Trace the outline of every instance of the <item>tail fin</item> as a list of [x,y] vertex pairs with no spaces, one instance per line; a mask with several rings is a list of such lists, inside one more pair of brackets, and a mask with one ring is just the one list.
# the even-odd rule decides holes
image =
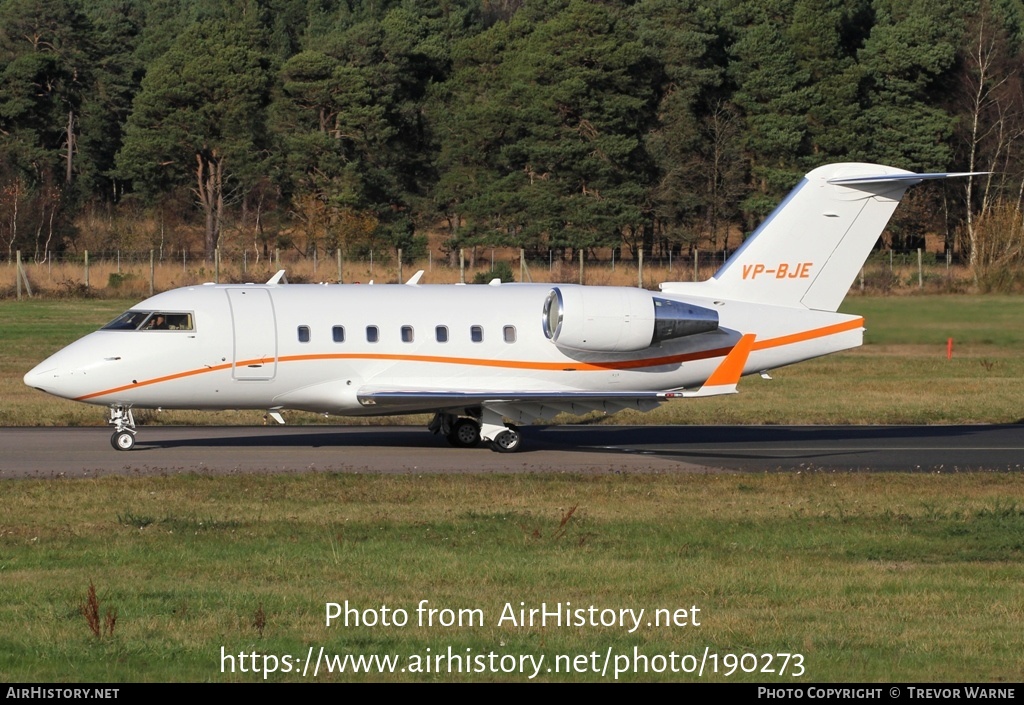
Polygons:
[[[967,174],[918,174],[895,168],[872,164],[843,163],[823,166],[808,173],[801,182],[719,270],[709,282],[699,285],[711,290],[713,296],[828,311],[836,311],[908,187],[924,180],[963,176]],[[661,286],[664,292],[695,293],[693,286],[667,282]]]

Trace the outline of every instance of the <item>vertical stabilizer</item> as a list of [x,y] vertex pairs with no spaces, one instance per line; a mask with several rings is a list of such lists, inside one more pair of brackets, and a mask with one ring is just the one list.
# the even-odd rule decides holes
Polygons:
[[[908,187],[923,180],[945,178],[962,174],[918,174],[895,168],[873,164],[842,163],[823,166],[810,172],[708,282],[697,286],[706,288],[709,295],[775,305],[836,311]],[[667,292],[696,292],[692,286],[665,283],[661,288]]]

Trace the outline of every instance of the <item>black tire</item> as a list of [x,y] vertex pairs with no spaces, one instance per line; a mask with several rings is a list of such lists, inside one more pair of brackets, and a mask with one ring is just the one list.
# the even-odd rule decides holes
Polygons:
[[476,447],[480,442],[480,425],[473,419],[463,417],[456,420],[446,438],[452,446],[464,448]]
[[510,428],[498,434],[492,442],[492,449],[497,452],[506,453],[518,452],[522,445],[520,433],[514,428]]

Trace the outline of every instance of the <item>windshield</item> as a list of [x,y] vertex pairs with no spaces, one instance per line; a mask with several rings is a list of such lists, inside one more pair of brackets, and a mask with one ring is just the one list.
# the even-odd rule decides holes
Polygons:
[[133,311],[127,311],[103,327],[103,330],[194,330],[192,314],[187,312]]

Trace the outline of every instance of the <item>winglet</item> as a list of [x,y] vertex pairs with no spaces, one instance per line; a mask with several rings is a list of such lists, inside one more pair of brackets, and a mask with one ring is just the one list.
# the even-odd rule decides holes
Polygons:
[[745,334],[739,340],[705,382],[698,390],[691,392],[681,392],[676,395],[688,398],[704,397],[736,393],[738,382],[742,374],[753,345],[755,334]]
[[285,269],[280,270],[265,283],[268,285],[276,285],[282,283],[287,284],[288,282],[285,273]]
[[424,270],[419,270],[405,282],[405,285],[410,286],[417,286],[421,278],[424,274]]

